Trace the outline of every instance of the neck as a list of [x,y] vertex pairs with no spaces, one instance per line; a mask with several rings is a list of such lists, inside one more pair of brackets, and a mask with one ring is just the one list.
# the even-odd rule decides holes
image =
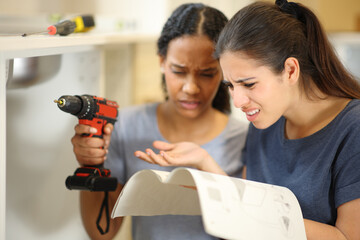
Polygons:
[[160,104],[157,110],[158,122],[159,129],[164,138],[170,142],[189,141],[199,144],[203,144],[211,140],[217,136],[225,127],[227,123],[228,116],[211,107],[206,111],[202,114],[194,118],[189,118],[179,114],[175,110],[165,103]]

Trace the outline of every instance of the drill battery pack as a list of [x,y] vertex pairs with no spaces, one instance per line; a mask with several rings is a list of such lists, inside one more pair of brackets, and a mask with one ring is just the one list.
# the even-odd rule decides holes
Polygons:
[[79,190],[100,191],[115,191],[117,186],[117,179],[114,177],[110,177],[110,169],[99,168],[92,166],[77,168],[73,176],[68,176],[66,180],[66,187],[71,190]]

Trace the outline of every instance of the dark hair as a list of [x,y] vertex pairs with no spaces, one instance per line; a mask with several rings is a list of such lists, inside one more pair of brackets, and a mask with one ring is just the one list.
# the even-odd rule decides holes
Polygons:
[[[161,35],[157,41],[158,53],[161,56],[166,57],[169,44],[171,40],[181,37],[185,35],[191,36],[196,35],[204,35],[216,44],[219,35],[228,20],[224,14],[218,10],[200,3],[196,4],[184,4],[175,9],[165,24],[162,30]],[[213,107],[224,113],[231,113],[230,102],[230,98],[228,90],[221,82],[212,104]],[[165,83],[165,76],[163,75],[162,84],[166,97],[164,98],[168,99],[166,86]]]
[[277,0],[275,4],[260,2],[253,3],[242,9],[235,14],[223,30],[217,43],[215,55],[218,57],[227,51],[236,52],[243,52],[250,57],[271,68],[276,73],[281,73],[284,68],[284,63],[287,58],[292,57],[298,59],[301,71],[300,76],[300,85],[308,98],[316,97],[312,87],[314,83],[320,91],[329,96],[333,96],[349,98],[360,98],[360,85],[355,79],[344,67],[336,55],[324,32],[318,19],[311,10],[299,3],[289,3],[285,0]]

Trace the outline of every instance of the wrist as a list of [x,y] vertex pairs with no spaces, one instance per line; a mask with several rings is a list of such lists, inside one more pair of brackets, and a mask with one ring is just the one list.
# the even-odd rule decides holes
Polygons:
[[207,153],[208,152],[202,149],[203,151],[202,157],[199,159],[201,159],[196,167],[199,170],[204,171],[208,171],[209,166],[211,162],[212,157]]
[[213,173],[219,174],[226,175],[226,174],[221,168],[218,164],[211,156],[208,152],[204,150],[204,155],[201,162],[200,163],[198,167],[199,170],[208,172]]

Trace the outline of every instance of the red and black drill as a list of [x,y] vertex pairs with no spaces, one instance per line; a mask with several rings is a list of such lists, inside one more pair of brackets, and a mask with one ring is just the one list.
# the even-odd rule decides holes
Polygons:
[[[62,95],[59,99],[54,101],[62,111],[69,113],[78,117],[80,124],[88,125],[97,129],[97,135],[83,135],[87,137],[94,137],[103,138],[103,128],[108,122],[113,124],[116,122],[116,118],[118,114],[118,105],[115,101],[111,101],[104,98],[88,95],[76,95],[72,96],[68,95]],[[102,164],[98,165],[88,165],[83,167],[77,168],[73,176],[66,177],[66,187],[71,190],[73,189],[95,191],[115,191],[117,184],[117,180],[115,177],[111,177],[111,173],[109,169],[105,169]]]
[[[78,95],[72,96],[68,95],[64,95],[55,101],[60,109],[65,112],[69,113],[78,117],[80,124],[88,125],[97,129],[97,135],[89,134],[84,135],[84,137],[94,137],[103,138],[103,128],[108,123],[115,124],[118,113],[118,105],[115,101],[111,101],[104,98],[88,95]],[[105,192],[104,199],[101,205],[99,214],[96,222],[98,230],[102,234],[108,233],[109,229],[110,216],[108,202],[108,191],[115,191],[117,187],[117,180],[115,177],[111,177],[111,173],[109,169],[105,169],[102,164],[98,165],[88,165],[83,167],[77,168],[73,176],[68,176],[66,180],[66,187],[71,190],[73,189],[95,191],[101,191]],[[105,230],[100,226],[100,222],[104,209],[106,216],[106,221],[107,225]]]

